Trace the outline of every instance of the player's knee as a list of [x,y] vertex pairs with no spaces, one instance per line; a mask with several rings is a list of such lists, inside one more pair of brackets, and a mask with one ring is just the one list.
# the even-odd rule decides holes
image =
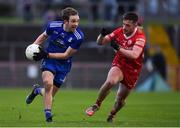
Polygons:
[[111,79],[106,81],[107,84],[112,86],[117,84],[119,82],[113,79]]
[[47,79],[44,79],[43,82],[45,86],[46,89],[50,89],[53,85],[51,81]]

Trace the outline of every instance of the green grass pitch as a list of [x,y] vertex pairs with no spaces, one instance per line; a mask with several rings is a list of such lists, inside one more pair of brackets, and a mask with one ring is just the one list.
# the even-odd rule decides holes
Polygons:
[[164,127],[173,126],[180,127],[180,92],[154,92],[144,93],[132,92],[128,98],[125,106],[117,115],[114,123],[107,123],[106,118],[111,108],[114,103],[115,91],[112,91],[103,104],[100,110],[92,117],[87,117],[84,112],[86,108],[94,102],[97,96],[98,90],[66,90],[62,89],[56,96],[54,100],[53,109],[54,116],[53,123],[46,123],[44,117],[42,97],[39,95],[31,105],[25,105],[25,98],[28,93],[31,89],[0,89],[0,127],[6,126],[25,127],[30,127],[34,126],[39,127],[54,127],[58,126],[69,127],[125,127],[123,126],[131,127],[135,126],[136,127]]

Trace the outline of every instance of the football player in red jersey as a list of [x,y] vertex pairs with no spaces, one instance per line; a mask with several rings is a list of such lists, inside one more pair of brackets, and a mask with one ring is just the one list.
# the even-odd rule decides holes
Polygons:
[[117,51],[115,56],[113,60],[111,69],[110,69],[106,80],[99,90],[99,94],[95,104],[86,109],[86,115],[91,116],[100,108],[101,104],[106,97],[110,91],[111,88],[119,83],[119,87],[117,93],[114,106],[113,107],[108,116],[107,120],[108,122],[112,122],[117,112],[125,105],[125,101],[127,97],[135,85],[141,70],[143,59],[143,54],[146,41],[145,35],[141,27],[138,26],[138,16],[137,14],[132,12],[127,12],[123,17],[123,23],[122,27],[116,28],[113,32],[108,34],[106,29],[102,29],[100,34],[97,39],[97,43],[100,45],[104,45],[111,42],[111,46]]

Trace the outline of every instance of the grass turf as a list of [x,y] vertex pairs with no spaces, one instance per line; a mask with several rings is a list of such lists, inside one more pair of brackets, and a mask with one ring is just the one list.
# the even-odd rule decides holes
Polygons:
[[115,93],[116,92],[112,91],[103,104],[101,108],[95,115],[91,117],[87,117],[84,112],[86,108],[92,104],[96,100],[98,90],[61,90],[56,96],[54,100],[53,111],[54,114],[53,123],[46,123],[44,117],[42,97],[39,95],[31,105],[25,105],[25,98],[30,90],[28,89],[0,89],[0,126],[9,126],[21,127],[19,126],[28,127],[33,127],[31,126],[42,127],[44,126],[49,127],[54,127],[58,126],[69,127],[120,127],[124,126],[133,127],[131,126],[140,127],[159,127],[163,126],[164,127],[173,126],[180,127],[180,92],[156,92],[142,93],[132,92],[128,98],[125,106],[117,115],[115,119],[114,123],[107,123],[106,118],[114,102]]

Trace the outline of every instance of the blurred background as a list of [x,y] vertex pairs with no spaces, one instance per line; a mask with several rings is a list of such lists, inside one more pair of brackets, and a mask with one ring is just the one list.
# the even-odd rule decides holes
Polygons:
[[102,27],[106,27],[112,30],[118,27],[122,22],[122,15],[128,11],[136,11],[140,16],[139,22],[142,24],[147,37],[147,44],[146,46],[144,63],[142,72],[135,89],[137,91],[180,91],[180,11],[180,0],[0,0],[0,52],[1,50],[0,59],[0,88],[6,88],[19,87],[30,88],[32,84],[38,83],[42,84],[40,71],[39,70],[39,62],[28,61],[25,57],[25,48],[36,39],[38,35],[42,33],[47,23],[52,20],[59,20],[60,18],[59,14],[60,10],[68,6],[73,7],[79,11],[80,19],[81,17],[80,25],[85,35],[85,40],[82,46],[78,52],[74,57],[74,61],[72,69],[63,87],[69,89],[75,88],[84,89],[98,89],[105,80],[113,58],[114,52],[110,46],[98,46],[96,43],[96,39]]

